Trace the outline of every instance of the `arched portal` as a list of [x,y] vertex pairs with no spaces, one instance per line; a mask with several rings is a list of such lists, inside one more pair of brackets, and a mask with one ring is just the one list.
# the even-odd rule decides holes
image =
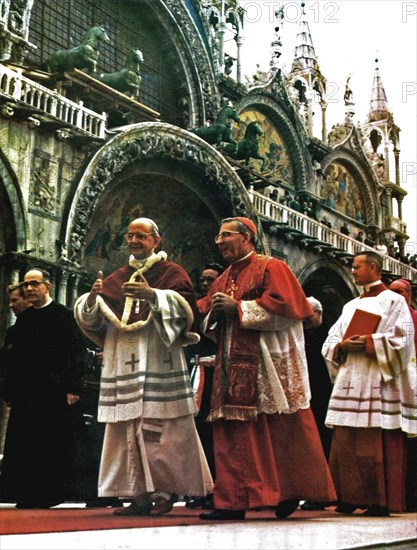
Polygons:
[[0,225],[0,253],[13,251],[20,252],[24,250],[27,242],[27,222],[21,192],[15,174],[7,160],[0,150],[0,198],[2,223]]
[[328,260],[324,259],[320,259],[307,265],[305,269],[301,272],[299,278],[304,290],[306,296],[313,296],[320,301],[323,307],[323,324],[329,329],[338,319],[345,304],[358,295],[358,291],[353,281],[349,276],[348,270],[336,264],[329,264]]
[[14,268],[11,259],[12,254],[26,251],[27,236],[28,230],[27,225],[27,221],[21,193],[16,176],[10,164],[0,151],[0,208],[1,212],[0,235],[0,287],[2,290],[0,294],[0,338],[2,342],[4,338],[4,327],[8,324],[7,320],[9,313],[7,292],[5,292],[6,288],[10,281],[17,282],[19,275],[18,271]]
[[191,275],[208,261],[220,261],[214,239],[220,220],[225,216],[240,215],[249,217],[257,223],[261,240],[260,250],[265,251],[267,247],[260,224],[243,183],[223,157],[213,147],[189,132],[168,124],[151,122],[132,125],[114,137],[95,154],[79,183],[70,208],[64,239],[67,259],[74,267],[81,268],[92,277],[100,269],[106,274],[126,263],[128,256],[127,248],[123,238],[129,221],[139,216],[151,217],[159,226],[162,237],[162,248],[168,253],[169,258],[181,264]]

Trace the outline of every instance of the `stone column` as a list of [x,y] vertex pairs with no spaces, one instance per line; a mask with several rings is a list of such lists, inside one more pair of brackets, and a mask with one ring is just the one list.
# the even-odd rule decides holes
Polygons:
[[326,118],[326,114],[327,106],[324,100],[321,100],[320,104],[321,108],[322,118],[322,140],[324,144],[327,144],[327,137]]
[[396,185],[400,186],[400,176],[399,159],[400,151],[396,148],[394,148],[394,152],[395,170],[395,181]]
[[63,305],[67,305],[67,293],[68,279],[69,275],[67,271],[61,271],[61,275],[59,284],[57,301]]
[[71,276],[72,281],[71,290],[71,301],[70,306],[73,307],[80,294],[79,290],[80,276],[75,274]]
[[236,79],[238,83],[241,83],[242,79],[241,74],[241,54],[242,38],[240,35],[236,35],[235,39],[237,46],[237,70]]

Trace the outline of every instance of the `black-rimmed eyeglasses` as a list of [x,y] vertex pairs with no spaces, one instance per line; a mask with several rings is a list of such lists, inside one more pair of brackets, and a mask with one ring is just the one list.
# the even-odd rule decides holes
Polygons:
[[37,288],[42,284],[48,284],[48,281],[43,281],[45,280],[39,281],[35,280],[31,280],[29,281],[25,281],[21,283],[21,286],[25,289],[26,289],[30,286],[33,288]]

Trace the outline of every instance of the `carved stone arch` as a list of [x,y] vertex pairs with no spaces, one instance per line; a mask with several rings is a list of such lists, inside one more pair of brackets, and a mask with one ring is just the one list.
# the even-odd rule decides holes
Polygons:
[[2,226],[1,237],[7,252],[14,251],[21,252],[27,249],[28,221],[27,223],[26,213],[20,188],[15,173],[7,160],[0,150],[0,200],[2,204]]
[[287,146],[287,153],[292,163],[294,182],[294,188],[298,191],[303,191],[307,188],[308,176],[308,168],[306,164],[305,154],[299,134],[296,130],[293,123],[286,112],[273,97],[265,94],[256,93],[245,96],[235,107],[240,112],[249,107],[259,109],[267,115],[271,122],[275,124]]
[[340,162],[348,168],[357,179],[358,184],[363,197],[366,210],[366,215],[365,217],[367,225],[377,225],[377,222],[380,216],[379,205],[377,201],[378,191],[372,187],[370,177],[366,172],[364,168],[349,152],[338,149],[329,154],[322,162],[322,169],[324,174],[329,165],[334,162]]
[[[194,134],[173,125],[157,122],[148,122],[132,125],[114,137],[96,152],[86,169],[80,181],[70,208],[67,225],[65,229],[65,248],[67,255],[64,259],[77,267],[81,267],[86,243],[86,238],[94,212],[102,194],[114,189],[114,185],[134,176],[144,176],[171,178],[181,185],[185,185],[205,206],[217,223],[224,217],[236,215],[249,217],[257,223],[261,251],[268,251],[268,245],[259,220],[250,200],[246,189],[237,174],[218,151]],[[161,200],[169,203],[170,197],[168,188],[165,195]],[[172,212],[172,216],[179,216],[177,212]]]
[[189,97],[189,127],[203,126],[207,119],[216,115],[220,108],[220,98],[212,65],[202,38],[185,5],[177,0],[167,0],[158,3],[156,10],[154,0],[148,0],[151,9],[161,21],[171,35],[175,37],[172,44],[178,50],[179,58],[184,66],[184,71],[187,77],[187,83],[190,92]]

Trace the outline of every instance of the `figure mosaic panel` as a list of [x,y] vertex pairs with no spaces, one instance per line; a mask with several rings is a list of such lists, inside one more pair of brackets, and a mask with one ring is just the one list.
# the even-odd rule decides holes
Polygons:
[[192,278],[198,275],[200,266],[209,261],[220,261],[213,236],[216,232],[217,226],[204,203],[196,198],[193,193],[187,193],[184,187],[173,180],[159,177],[141,176],[139,180],[132,180],[122,183],[102,198],[95,211],[91,225],[87,235],[84,256],[84,267],[92,276],[100,270],[107,274],[127,263],[129,256],[125,235],[130,222],[139,217],[151,217],[158,225],[162,239],[160,249],[166,251],[170,260],[177,262],[185,268]]
[[365,208],[358,185],[350,171],[343,165],[335,162],[330,164],[325,170],[321,195],[325,200],[325,204],[329,207],[359,222],[365,223]]
[[258,136],[258,150],[259,156],[264,158],[252,158],[251,161],[252,168],[256,171],[261,172],[263,176],[271,177],[272,179],[289,187],[294,189],[293,173],[291,163],[284,141],[275,125],[271,121],[263,112],[255,109],[245,109],[239,115],[241,122],[233,126],[233,138],[239,142],[245,138],[246,131],[251,123],[256,123],[262,128],[262,134]]

